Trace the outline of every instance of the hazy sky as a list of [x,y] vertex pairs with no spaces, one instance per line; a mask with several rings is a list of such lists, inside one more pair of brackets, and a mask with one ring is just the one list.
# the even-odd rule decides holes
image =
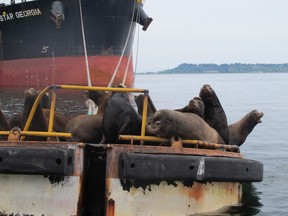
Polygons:
[[139,42],[139,48],[137,68],[136,72],[147,72],[156,71],[173,68],[182,63],[214,63],[218,64],[227,63],[288,63],[288,0],[178,0],[146,0],[144,7],[147,14],[153,18],[153,21],[146,32],[140,31]]

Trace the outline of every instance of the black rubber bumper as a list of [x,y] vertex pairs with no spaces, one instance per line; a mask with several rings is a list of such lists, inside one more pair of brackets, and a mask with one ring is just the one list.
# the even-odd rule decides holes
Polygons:
[[253,160],[238,158],[216,157],[185,155],[174,155],[152,154],[122,153],[120,160],[119,176],[123,179],[146,180],[156,180],[203,181],[230,182],[260,182],[263,178],[263,163]]
[[74,163],[74,151],[76,150],[66,147],[32,147],[34,146],[29,147],[0,147],[0,174],[25,174],[62,175],[72,175],[73,171]]

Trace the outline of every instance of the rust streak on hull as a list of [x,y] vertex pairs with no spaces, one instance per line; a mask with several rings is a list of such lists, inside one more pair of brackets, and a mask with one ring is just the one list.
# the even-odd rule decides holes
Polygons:
[[[87,79],[85,67],[85,58],[83,57],[65,57],[45,58],[18,60],[1,61],[0,74],[1,74],[0,81],[0,87],[45,87],[54,84],[60,84],[87,85]],[[118,63],[120,56],[90,56],[89,59],[90,77],[93,86],[107,86]],[[115,83],[120,84],[123,80],[128,60],[128,56],[124,56],[118,72],[115,78]],[[130,60],[129,67],[125,85],[129,87],[133,86],[134,78],[132,63]]]

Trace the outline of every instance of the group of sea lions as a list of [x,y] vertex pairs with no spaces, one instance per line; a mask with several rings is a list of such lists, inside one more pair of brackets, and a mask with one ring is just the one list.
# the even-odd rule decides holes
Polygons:
[[261,119],[264,114],[256,110],[251,111],[238,121],[228,126],[227,118],[223,108],[215,92],[210,85],[207,84],[202,87],[198,96],[189,101],[189,104],[183,108],[172,110],[162,109],[154,113],[150,123],[148,123],[147,131],[160,137],[166,138],[170,138],[177,135],[183,139],[194,139],[214,143],[234,145],[241,146],[245,141],[247,137],[258,123],[261,123]]
[[[148,95],[147,124],[146,131],[148,135],[154,135],[162,138],[181,137],[181,139],[195,139],[213,143],[237,145],[242,145],[255,126],[260,122],[264,114],[255,110],[248,113],[236,123],[228,125],[226,115],[216,94],[210,85],[204,85],[201,89],[199,95],[190,100],[188,105],[183,108],[174,110],[162,109],[157,111],[150,97]],[[98,112],[94,115],[78,115],[70,119],[60,112],[55,112],[53,131],[60,132],[67,132],[72,134],[72,138],[60,139],[60,140],[73,141],[89,143],[123,143],[124,141],[119,140],[119,135],[140,135],[141,131],[144,94],[133,97],[137,105],[138,113],[129,101],[129,93],[121,92],[89,91],[85,91],[85,96],[93,101],[98,107]],[[24,92],[24,103],[22,112],[13,116],[7,120],[0,109],[0,130],[10,130],[15,127],[23,129],[25,125],[30,112],[39,92],[32,88]],[[34,131],[47,131],[48,127],[50,110],[47,100],[48,96],[44,95],[41,102],[38,105],[33,118],[31,122],[29,130]],[[46,137],[25,137],[25,140],[47,140]],[[3,135],[0,138],[5,139]]]
[[[28,118],[33,105],[37,97],[40,92],[35,90],[33,87],[24,91],[24,103],[23,108],[21,113],[16,114],[12,116],[7,120],[8,126],[8,130],[17,127],[23,130],[24,127]],[[29,128],[30,131],[48,131],[48,126],[50,113],[49,104],[49,96],[45,93],[41,101],[38,105],[36,109]],[[68,120],[65,115],[59,112],[55,112],[53,130],[57,132],[64,132]],[[38,137],[28,136],[24,138],[31,141],[35,140],[39,141],[43,141],[47,139],[46,137]]]

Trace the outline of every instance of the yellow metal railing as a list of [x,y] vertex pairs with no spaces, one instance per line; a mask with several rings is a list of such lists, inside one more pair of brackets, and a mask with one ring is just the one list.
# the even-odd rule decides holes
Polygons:
[[[142,115],[141,136],[120,135],[119,139],[124,140],[130,140],[133,145],[133,141],[150,142],[171,142],[168,139],[150,136],[145,136],[146,125],[147,119],[148,97],[149,91],[144,89],[131,88],[111,87],[93,87],[87,86],[65,85],[52,85],[42,90],[36,99],[33,105],[30,113],[25,125],[21,134],[21,140],[25,140],[25,136],[29,136],[64,137],[71,137],[71,133],[65,133],[53,132],[54,117],[55,113],[56,97],[56,89],[77,90],[87,90],[102,91],[123,92],[140,93],[144,93],[143,110]],[[43,96],[43,95],[50,90],[53,90],[52,95],[48,128],[47,132],[32,131],[28,131],[29,127],[31,123],[37,107]],[[234,145],[230,145],[211,143],[198,140],[181,140],[181,148],[182,144],[191,145],[197,148],[221,149],[230,151],[239,152],[239,147]],[[0,135],[9,135],[10,131],[0,131]]]
[[[102,91],[123,92],[144,93],[145,97],[144,98],[143,112],[142,121],[141,132],[141,136],[145,136],[145,131],[147,115],[148,97],[148,90],[142,89],[132,88],[110,87],[91,87],[87,86],[65,85],[53,85],[48,87],[47,87],[40,92],[35,101],[31,109],[30,113],[23,129],[20,133],[21,133],[21,140],[24,140],[26,135],[33,136],[56,137],[71,137],[71,133],[63,133],[53,132],[54,117],[55,113],[56,97],[56,89],[77,90],[87,90]],[[52,95],[52,99],[50,109],[49,122],[48,127],[48,131],[46,132],[32,131],[28,131],[33,118],[37,107],[41,100],[44,94],[50,90],[53,90]],[[9,135],[10,131],[0,131],[0,135]]]
[[[184,147],[183,146],[182,144],[186,144],[188,146],[192,146],[196,148],[219,149],[221,149],[229,151],[238,152],[239,152],[239,147],[235,145],[229,145],[213,143],[199,140],[180,140],[181,143],[180,147]],[[139,136],[125,135],[121,135],[119,136],[120,140],[130,140],[131,142],[136,141],[152,142],[167,143],[171,143],[171,140],[165,138],[161,138],[152,136]],[[179,147],[179,145],[176,146]]]

